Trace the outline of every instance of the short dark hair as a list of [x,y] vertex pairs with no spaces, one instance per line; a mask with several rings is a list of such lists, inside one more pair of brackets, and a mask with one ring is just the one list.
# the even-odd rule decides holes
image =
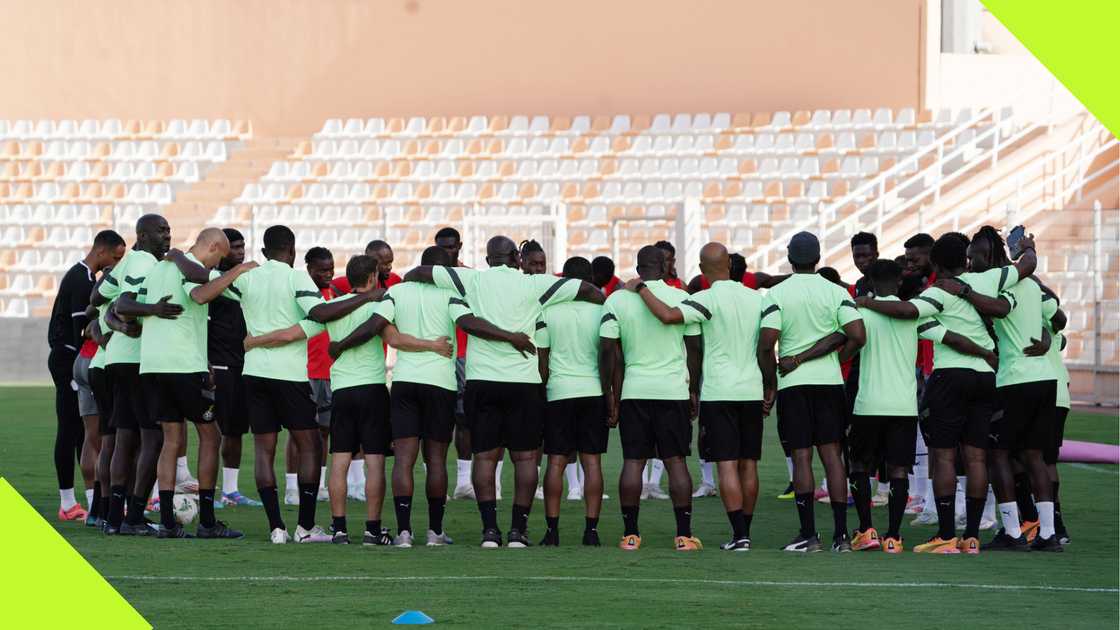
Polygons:
[[877,237],[872,233],[860,231],[852,236],[850,242],[850,246],[853,247],[860,245],[868,245],[877,251]]
[[951,232],[943,235],[936,240],[931,250],[930,255],[931,262],[942,269],[957,269],[964,268],[967,263],[967,250],[970,240],[961,233]]
[[817,270],[817,274],[823,277],[834,284],[842,285],[843,283],[837,270],[831,267],[822,267]]
[[893,260],[880,258],[870,264],[867,273],[868,278],[875,284],[888,284],[897,282],[902,278],[903,268],[899,263]]
[[926,233],[919,233],[907,239],[904,243],[904,248],[908,249],[913,248],[932,248],[935,242],[932,236]]
[[317,246],[309,249],[306,253],[304,258],[305,264],[310,264],[314,261],[320,261],[329,259],[333,261],[333,254],[328,248]]
[[674,255],[676,251],[674,246],[669,242],[664,240],[660,240],[653,244],[653,246]]
[[742,279],[747,269],[747,265],[745,257],[738,253],[731,253],[729,256],[730,266],[730,279],[736,282],[742,282]]
[[522,240],[519,246],[519,253],[523,258],[526,254],[538,252],[544,253],[543,248],[539,242],[533,239]]
[[94,236],[93,245],[94,248],[114,248],[125,246],[125,241],[115,230],[107,229],[99,232]]
[[573,278],[589,282],[592,282],[592,263],[585,258],[580,256],[573,256],[563,263],[562,275],[566,278]]
[[266,229],[263,235],[263,246],[266,251],[275,253],[295,248],[295,236],[293,231],[285,225],[275,225]]
[[645,246],[639,249],[636,256],[636,264],[639,269],[646,268],[652,268],[654,265],[663,266],[665,258],[665,250],[655,245],[650,246]]
[[450,265],[451,261],[449,256],[445,250],[437,246],[428,246],[422,253],[420,263],[422,265],[445,266]]
[[377,251],[381,249],[391,249],[391,247],[386,241],[378,239],[368,242],[364,251],[368,252]]
[[358,255],[350,258],[346,267],[346,277],[351,287],[359,287],[363,286],[368,282],[370,277],[376,273],[378,264],[376,260],[370,256],[364,255]]
[[591,260],[592,271],[598,275],[609,276],[613,276],[615,271],[615,264],[613,260],[606,256],[598,256]]
[[461,241],[461,237],[459,232],[455,228],[448,226],[440,229],[435,233],[434,240],[436,241],[447,238],[453,238],[457,241]]
[[229,228],[227,227],[222,230],[225,235],[230,243],[240,241],[244,241],[245,239],[241,232],[234,228]]

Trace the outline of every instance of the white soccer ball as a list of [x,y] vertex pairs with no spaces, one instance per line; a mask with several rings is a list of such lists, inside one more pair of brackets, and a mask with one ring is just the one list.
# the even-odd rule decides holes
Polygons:
[[196,500],[190,496],[182,494],[175,494],[173,502],[176,521],[184,526],[192,523],[197,516],[199,508]]

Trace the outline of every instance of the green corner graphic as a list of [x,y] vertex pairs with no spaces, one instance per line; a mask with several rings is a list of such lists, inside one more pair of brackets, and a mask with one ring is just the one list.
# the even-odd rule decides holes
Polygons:
[[[148,629],[153,627],[4,479],[0,477],[0,512],[4,516],[0,521],[0,557],[4,558],[5,569],[0,575],[0,587],[4,594],[5,605],[0,617],[8,628],[37,628],[70,625],[77,627],[109,627],[117,629]],[[69,614],[80,610],[81,619],[55,616]],[[60,597],[65,598],[65,606],[60,606]]]
[[1120,135],[1120,83],[1117,79],[1117,68],[1120,63],[1120,40],[1117,36],[1117,28],[1120,23],[1120,0],[1068,0],[1060,3],[1050,0],[981,0],[997,19],[1107,128],[1115,135]]

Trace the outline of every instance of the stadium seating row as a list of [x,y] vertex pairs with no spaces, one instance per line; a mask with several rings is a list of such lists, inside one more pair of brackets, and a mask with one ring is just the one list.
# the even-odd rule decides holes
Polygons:
[[174,119],[167,121],[146,121],[134,120],[122,121],[118,119],[88,120],[0,120],[0,139],[88,139],[92,140],[140,138],[192,139],[243,140],[252,136],[252,124],[245,120],[232,121],[224,119],[212,120],[196,119],[190,120]]
[[0,161],[27,160],[38,160],[64,162],[87,160],[127,161],[133,160],[148,161],[162,160],[183,161],[221,162],[227,160],[229,147],[225,141],[214,140],[206,141],[197,140],[173,141],[141,140],[125,140],[117,142],[104,141],[95,143],[83,140],[73,141],[56,140],[48,142],[33,140],[20,142],[10,140],[0,142]]
[[162,181],[195,182],[201,178],[200,161],[121,161],[111,162],[89,161],[28,161],[9,161],[0,168],[0,182],[77,181],[131,182],[136,181],[156,182]]

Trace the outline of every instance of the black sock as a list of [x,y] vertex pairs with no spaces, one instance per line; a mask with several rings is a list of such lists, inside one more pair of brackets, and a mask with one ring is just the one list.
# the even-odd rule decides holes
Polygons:
[[412,532],[411,520],[412,496],[394,496],[394,506],[398,527],[398,532],[408,531]]
[[298,483],[299,490],[298,525],[305,530],[309,530],[314,527],[318,487],[316,483]]
[[110,512],[110,496],[101,495],[99,502],[100,516],[103,520],[107,520]]
[[816,535],[814,512],[814,492],[795,494],[795,502],[800,522],[800,535],[804,538],[808,538]]
[[938,535],[942,540],[948,540],[955,537],[955,495],[948,495],[946,496],[935,497],[935,501],[939,524]]
[[1029,474],[1025,472],[1014,474],[1015,492],[1015,499],[1019,510],[1021,522],[1038,521],[1039,517],[1036,507],[1032,498],[1032,488]]
[[727,512],[727,516],[732,529],[732,540],[734,541],[747,537],[746,530],[746,525],[744,512],[740,509],[740,510],[731,511]]
[[119,528],[122,523],[126,496],[125,486],[121,485],[114,485],[110,487],[109,508],[106,514],[110,527]]
[[691,504],[680,507],[674,507],[674,513],[676,521],[676,536],[692,537],[691,523],[692,509]]
[[100,483],[94,483],[92,498],[90,502],[89,516],[96,519],[101,517],[101,502]]
[[849,474],[850,486],[859,521],[859,530],[864,531],[872,527],[870,478],[867,472],[854,472]]
[[834,519],[834,539],[847,535],[847,501],[835,502],[830,502]]
[[134,496],[130,499],[126,522],[131,525],[141,525],[144,521],[144,511],[147,504],[146,498]]
[[277,489],[275,486],[258,488],[258,492],[267,516],[270,531],[277,529],[287,529],[281,515]]
[[443,533],[443,520],[446,502],[446,495],[442,495],[437,497],[428,497],[428,507],[429,529],[437,535]]
[[1054,506],[1055,531],[1065,533],[1065,529],[1064,522],[1062,517],[1060,500],[1059,499],[1059,482],[1052,482],[1052,494]]
[[347,529],[346,516],[332,516],[332,529],[334,533],[344,532],[343,533],[348,531]]
[[594,518],[590,517],[585,517],[585,532],[598,530],[597,529],[599,518],[597,517]]
[[546,516],[546,526],[547,530],[555,532],[558,531],[559,520],[559,516],[554,517]]
[[523,533],[527,531],[527,525],[529,513],[531,508],[526,506],[520,506],[515,503],[512,507],[511,524],[511,529],[515,529]]
[[216,520],[214,511],[215,489],[199,489],[199,513],[200,525],[207,528],[215,526]]
[[166,529],[174,529],[176,522],[174,514],[174,490],[167,490],[169,491],[159,490],[160,510],[160,521],[162,526]]
[[753,514],[748,514],[744,512],[744,536],[748,538],[750,537],[750,529],[753,518]]
[[890,489],[888,502],[889,526],[886,536],[899,539],[901,523],[905,513],[905,509],[908,501],[909,483],[907,478],[890,480]]
[[636,535],[640,535],[638,526],[639,506],[623,506],[621,507],[624,524],[624,536]]
[[497,530],[496,501],[492,500],[488,501],[481,501],[480,499],[477,503],[484,530],[491,529]]
[[964,537],[969,538],[978,538],[980,521],[986,501],[986,497],[977,498],[971,497],[966,497],[966,527],[964,533]]
[[366,531],[376,536],[380,534],[381,530],[381,520],[366,520]]

